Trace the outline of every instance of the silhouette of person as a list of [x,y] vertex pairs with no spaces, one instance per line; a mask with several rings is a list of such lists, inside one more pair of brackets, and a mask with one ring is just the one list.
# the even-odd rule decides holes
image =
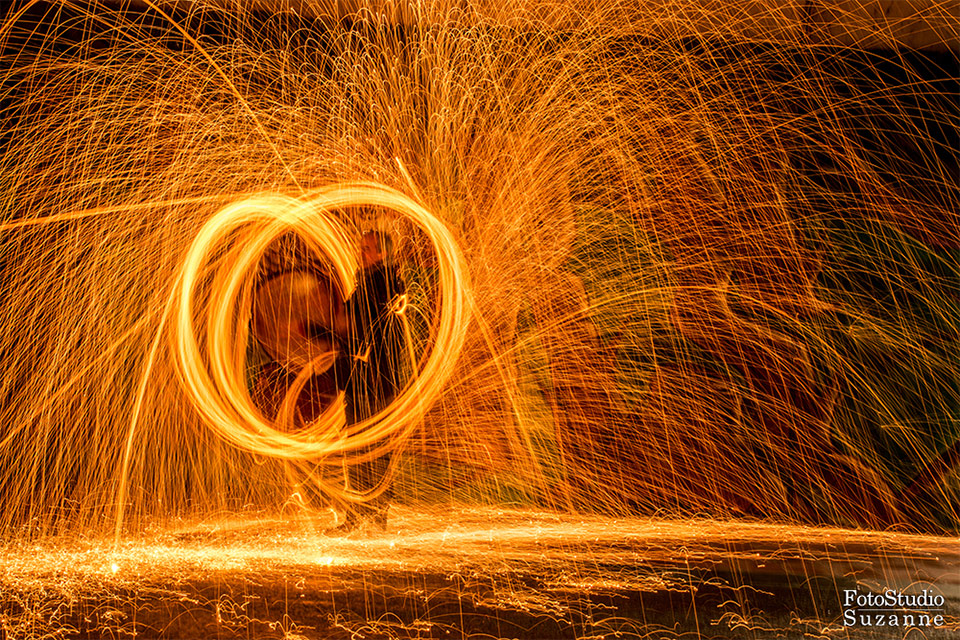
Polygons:
[[[392,240],[387,234],[371,230],[363,236],[360,245],[360,268],[354,293],[346,303],[347,356],[337,359],[338,384],[345,382],[345,413],[348,426],[369,418],[389,405],[402,387],[402,356],[406,341],[400,316],[405,302],[405,285],[392,260]],[[376,458],[350,465],[347,470],[348,487],[353,493],[366,494],[381,490],[379,494],[364,502],[351,503],[347,508],[345,521],[331,531],[339,533],[355,530],[366,522],[382,530],[386,530],[387,514],[393,494],[387,475],[393,453],[387,453]]]
[[289,233],[278,239],[266,252],[257,275],[251,324],[251,339],[248,355],[251,397],[269,419],[277,418],[279,410],[295,379],[308,366],[313,372],[296,399],[294,422],[285,428],[299,428],[315,420],[333,401],[338,391],[333,367],[317,367],[317,358],[342,350],[332,326],[344,315],[341,296],[327,271],[298,235]]

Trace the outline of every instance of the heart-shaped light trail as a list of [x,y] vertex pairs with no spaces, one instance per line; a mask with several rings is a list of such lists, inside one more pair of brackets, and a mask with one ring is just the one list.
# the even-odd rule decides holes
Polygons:
[[[308,200],[266,195],[225,206],[202,227],[191,246],[182,267],[173,310],[177,368],[189,398],[206,424],[227,442],[253,453],[289,460],[338,461],[346,457],[357,461],[378,456],[391,447],[393,436],[406,434],[415,426],[441,392],[450,377],[462,347],[469,321],[466,276],[459,248],[447,227],[424,207],[399,192],[373,183],[336,185],[315,193]],[[438,272],[438,318],[425,356],[420,358],[408,384],[386,409],[354,425],[345,426],[342,412],[336,403],[310,424],[297,431],[281,431],[257,409],[250,396],[245,375],[253,274],[268,245],[285,233],[296,231],[310,248],[329,262],[347,297],[354,290],[358,256],[355,242],[335,214],[346,207],[373,207],[389,209],[419,227],[436,250]],[[199,289],[210,292],[202,316],[198,318],[196,300]],[[203,339],[198,341],[199,325],[203,322]]]

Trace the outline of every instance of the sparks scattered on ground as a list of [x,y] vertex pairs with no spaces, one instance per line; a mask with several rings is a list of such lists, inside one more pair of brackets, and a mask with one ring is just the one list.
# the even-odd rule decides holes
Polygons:
[[305,638],[349,637],[350,631],[367,637],[458,637],[462,634],[492,633],[492,637],[550,638],[595,637],[621,632],[625,638],[700,635],[704,637],[806,637],[885,638],[892,630],[843,626],[843,591],[926,590],[946,596],[944,623],[925,637],[945,639],[960,628],[960,540],[895,533],[702,520],[669,521],[498,509],[454,508],[425,513],[400,508],[389,533],[332,539],[321,533],[333,521],[324,515],[276,518],[233,516],[217,522],[186,524],[136,537],[114,549],[110,538],[11,546],[3,552],[0,595],[10,638],[37,638],[73,627],[87,632],[140,633],[140,637],[280,637],[294,629]]
[[[957,56],[901,51],[883,54],[810,41],[807,25],[780,40],[696,37],[697,16],[658,17],[636,1],[529,3],[516,15],[483,0],[410,4],[395,25],[381,12],[362,10],[346,20],[310,20],[295,12],[163,2],[128,11],[110,3],[32,0],[5,14],[0,27],[0,470],[0,635],[31,640],[61,636],[202,638],[599,637],[887,637],[887,631],[847,625],[841,595],[851,590],[932,589],[946,596],[945,622],[924,635],[944,638],[957,631],[957,540],[877,531],[906,529],[954,535],[960,525],[960,361],[960,185]],[[312,425],[251,401],[257,345],[250,337],[255,266],[280,217],[349,291],[355,238],[371,224],[389,226],[409,296],[404,306],[414,380],[384,421],[341,432],[337,410]],[[391,479],[404,507],[391,512],[392,535],[331,539],[321,534],[332,518],[289,515],[345,501],[343,457],[374,440],[397,450]],[[931,21],[955,26],[953,2],[929,2]],[[365,197],[317,207],[314,196],[346,193],[347,186]],[[249,225],[221,234],[234,211],[255,211]],[[497,511],[488,504],[535,505],[544,511]]]

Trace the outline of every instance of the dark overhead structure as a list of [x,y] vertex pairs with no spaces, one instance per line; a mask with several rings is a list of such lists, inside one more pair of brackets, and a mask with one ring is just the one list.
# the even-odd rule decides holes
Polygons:
[[338,20],[365,14],[384,21],[405,24],[420,22],[424,13],[420,6],[429,5],[431,16],[442,15],[445,9],[468,9],[509,26],[537,26],[562,29],[572,26],[571,16],[602,15],[620,28],[627,23],[639,37],[672,38],[746,39],[791,44],[830,45],[868,49],[906,48],[960,52],[960,3],[950,0],[649,0],[642,2],[606,2],[602,0],[569,0],[557,3],[504,3],[497,0],[436,0],[428,3],[404,0],[104,0],[103,4],[134,8],[152,6],[182,10],[212,8],[274,12],[290,11],[309,18]]

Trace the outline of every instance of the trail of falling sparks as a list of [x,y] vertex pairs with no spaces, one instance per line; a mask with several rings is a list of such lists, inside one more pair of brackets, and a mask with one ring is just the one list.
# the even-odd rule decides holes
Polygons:
[[[888,58],[789,39],[782,43],[673,42],[683,13],[661,18],[643,3],[535,3],[512,18],[485,2],[416,4],[396,29],[365,9],[344,22],[313,24],[291,12],[262,13],[157,4],[138,13],[91,5],[28,3],[0,25],[0,110],[5,153],[0,160],[0,351],[4,359],[0,398],[0,532],[11,535],[135,528],[150,519],[284,504],[303,496],[304,477],[335,496],[335,465],[396,447],[394,478],[401,499],[428,506],[452,500],[538,504],[569,510],[695,514],[880,528],[904,524],[933,531],[955,530],[958,522],[958,254],[955,71],[925,76],[938,60],[903,52]],[[310,375],[304,367],[275,416],[255,407],[247,374],[252,273],[266,243],[287,230],[302,235],[350,290],[355,230],[368,222],[362,204],[396,217],[399,263],[411,289],[404,315],[416,375],[397,402],[379,416],[345,429],[336,404],[303,429],[293,429],[296,395]],[[947,2],[930,7],[930,16],[951,16]],[[637,27],[665,38],[636,39]]]

